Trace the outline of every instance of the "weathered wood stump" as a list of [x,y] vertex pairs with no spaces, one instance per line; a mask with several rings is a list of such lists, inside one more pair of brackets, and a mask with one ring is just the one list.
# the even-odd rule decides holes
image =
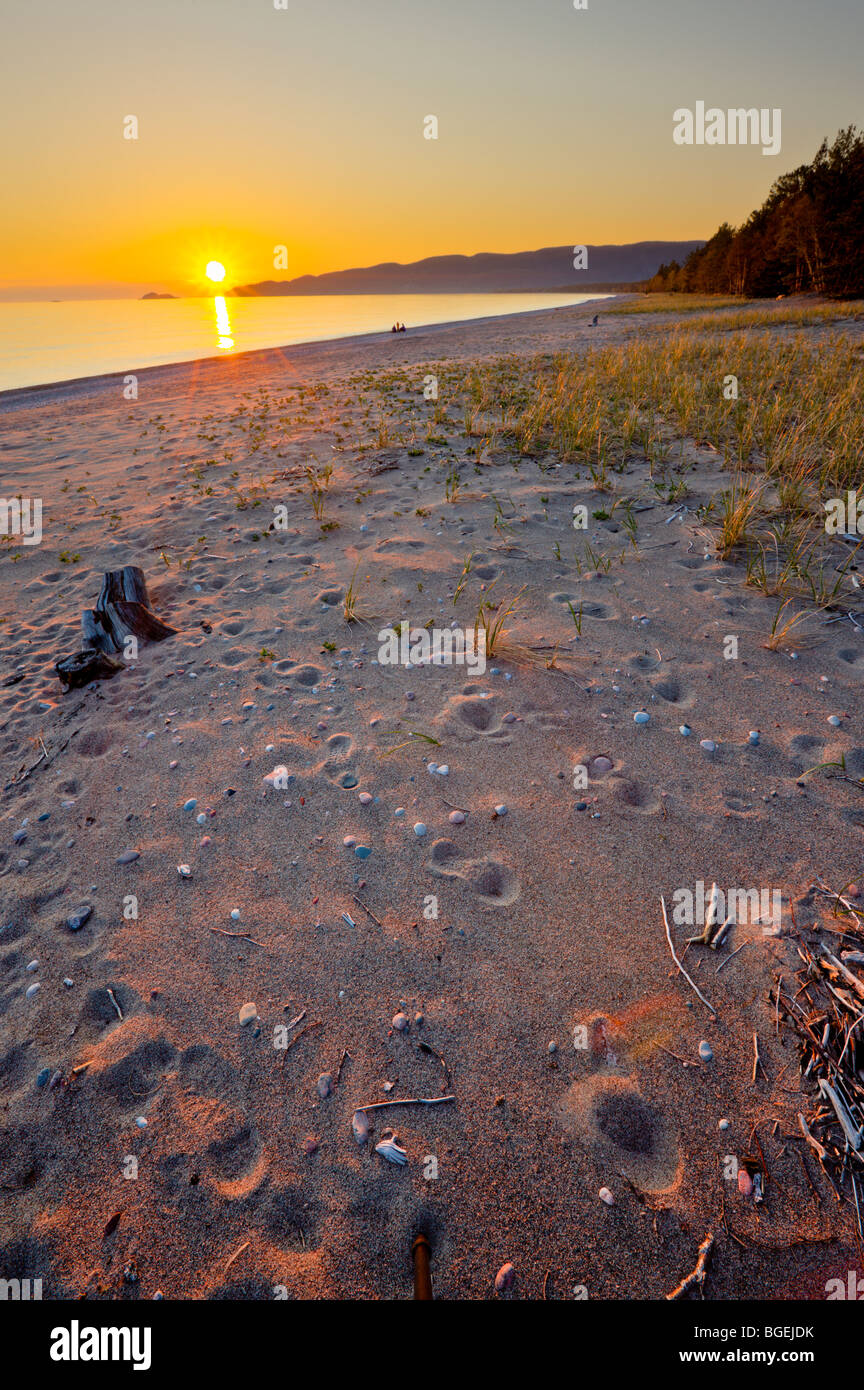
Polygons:
[[112,654],[123,650],[130,638],[142,641],[162,641],[177,631],[161,621],[152,611],[143,570],[136,566],[127,566],[120,570],[105,572],[95,609],[82,611],[82,651],[56,661],[55,671],[66,688],[78,688],[94,680],[109,678],[124,668],[124,663],[115,659]]

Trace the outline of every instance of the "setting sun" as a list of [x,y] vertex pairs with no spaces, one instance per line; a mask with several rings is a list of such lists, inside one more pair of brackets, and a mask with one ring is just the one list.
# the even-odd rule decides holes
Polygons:
[[205,269],[205,273],[208,279],[217,283],[223,281],[226,273],[224,266],[220,261],[209,261]]

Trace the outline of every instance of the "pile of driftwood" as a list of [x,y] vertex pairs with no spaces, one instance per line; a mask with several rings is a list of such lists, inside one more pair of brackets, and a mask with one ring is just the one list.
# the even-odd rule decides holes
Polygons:
[[808,1113],[798,1112],[799,1130],[815,1154],[839,1201],[843,1197],[854,1205],[859,1234],[864,1237],[864,1040],[864,911],[817,879],[809,892],[834,901],[833,925],[813,927],[813,931],[831,934],[831,943],[798,941],[796,949],[802,965],[794,973],[795,984],[781,976],[771,994],[778,1019],[794,1029],[799,1039],[801,1077],[813,1087]]
[[119,571],[106,571],[95,609],[82,611],[82,650],[57,661],[55,671],[66,688],[77,688],[99,679],[108,679],[124,668],[126,662],[116,659],[114,653],[123,652],[127,662],[137,654],[137,641],[160,641],[175,634],[176,630],[165,624],[152,612],[143,570],[135,566],[127,566]]

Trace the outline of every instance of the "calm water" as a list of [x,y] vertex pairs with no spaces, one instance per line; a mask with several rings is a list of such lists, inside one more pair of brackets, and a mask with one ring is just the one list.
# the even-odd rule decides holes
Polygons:
[[409,327],[571,305],[609,297],[603,295],[506,294],[305,296],[301,297],[185,299],[162,301],[116,300],[43,303],[0,303],[0,390],[115,372],[126,373],[144,367],[255,349],[386,331],[398,320]]

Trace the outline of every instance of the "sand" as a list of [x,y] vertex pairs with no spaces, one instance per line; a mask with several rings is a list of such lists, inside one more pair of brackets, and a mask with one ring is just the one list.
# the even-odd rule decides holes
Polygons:
[[[588,539],[614,563],[576,571],[572,507],[598,498],[576,469],[495,454],[475,476],[458,409],[427,442],[426,374],[505,353],[525,356],[623,341],[650,329],[638,317],[600,318],[591,306],[140,371],[137,401],[124,400],[119,377],[0,397],[4,491],[44,499],[43,543],[0,553],[3,806],[0,827],[0,1187],[0,1272],[43,1280],[43,1298],[410,1298],[412,1234],[427,1229],[438,1298],[660,1299],[693,1268],[702,1238],[715,1232],[708,1298],[824,1298],[825,1282],[857,1266],[853,1214],[835,1199],[798,1134],[798,1056],[766,996],[776,976],[798,966],[791,904],[817,873],[835,887],[860,877],[861,800],[856,787],[801,773],[844,752],[851,775],[864,773],[857,701],[864,647],[851,622],[820,626],[794,659],[761,646],[777,604],[743,585],[741,566],[719,561],[693,510],[728,481],[714,452],[698,449],[686,514],[648,494],[645,467],[628,469],[627,488],[642,497],[637,550],[616,521],[591,521]],[[117,678],[63,694],[52,662],[77,648],[80,611],[94,604],[105,569],[142,567],[155,611],[178,635],[142,650]],[[391,621],[470,625],[484,595],[510,599],[525,586],[509,635],[566,661],[495,659],[474,679],[459,667],[377,665],[378,629]],[[665,937],[659,896],[715,878],[720,885],[782,889],[782,928],[739,923],[725,951],[691,947],[683,963],[717,1012],[713,1016],[674,968]],[[733,1169],[759,1142],[770,1178],[762,1205],[740,1196]],[[323,532],[300,488],[308,461],[333,462]],[[359,1104],[447,1094],[453,1102],[370,1112],[371,1139],[358,1145],[350,1123]],[[443,483],[452,459],[469,462],[462,493],[447,503]],[[374,1152],[390,1125],[409,1158],[402,1167]],[[346,623],[342,603],[353,577],[363,622]],[[513,1263],[513,1290],[494,1294],[495,1273]],[[83,902],[94,912],[77,933],[65,920]],[[275,790],[262,779],[281,763],[293,780]],[[414,445],[392,438],[413,417],[420,425]],[[722,657],[726,634],[740,634],[738,660]],[[286,529],[268,531],[276,506],[286,507]],[[456,604],[452,598],[469,552],[472,566]],[[574,788],[574,767],[589,767],[588,787]],[[754,1032],[763,1064],[752,1081]],[[578,638],[567,604],[584,614]]]

